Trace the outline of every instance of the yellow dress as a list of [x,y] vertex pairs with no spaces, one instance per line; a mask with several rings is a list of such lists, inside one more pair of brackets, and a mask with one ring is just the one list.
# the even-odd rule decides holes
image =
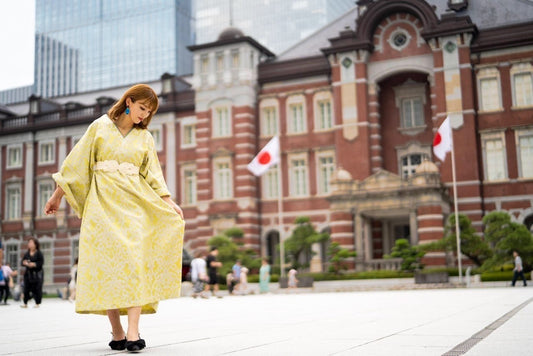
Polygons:
[[59,172],[53,175],[54,180],[64,190],[67,201],[82,220],[80,233],[76,304],[76,313],[106,314],[107,309],[119,309],[121,314],[127,314],[127,307],[142,306],[142,313],[155,313],[160,300],[179,297],[181,285],[181,267],[184,227],[184,221],[161,197],[169,194],[155,150],[153,138],[148,130],[134,128],[124,137],[109,116],[104,115],[91,124],[84,135],[66,158]]

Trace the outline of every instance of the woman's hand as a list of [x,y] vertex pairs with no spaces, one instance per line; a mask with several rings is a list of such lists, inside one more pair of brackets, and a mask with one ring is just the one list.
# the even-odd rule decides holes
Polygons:
[[64,195],[64,192],[60,186],[58,186],[50,198],[47,202],[44,208],[44,212],[46,215],[55,214],[59,208],[62,196]]
[[183,212],[181,208],[168,196],[163,197],[161,198],[174,209],[181,217],[183,220]]

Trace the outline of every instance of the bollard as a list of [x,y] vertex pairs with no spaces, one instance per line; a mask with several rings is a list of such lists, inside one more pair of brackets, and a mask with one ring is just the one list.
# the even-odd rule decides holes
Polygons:
[[470,286],[470,275],[472,267],[470,266],[469,266],[466,271],[466,287],[469,288]]

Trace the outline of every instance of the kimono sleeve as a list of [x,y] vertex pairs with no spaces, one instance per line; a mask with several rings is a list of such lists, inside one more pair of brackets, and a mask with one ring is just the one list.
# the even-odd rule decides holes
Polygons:
[[55,181],[63,190],[67,201],[80,219],[83,215],[84,207],[89,191],[92,179],[93,170],[93,166],[95,162],[95,139],[97,126],[96,122],[93,122],[79,141],[65,159],[61,167],[60,171],[52,176]]
[[149,135],[148,151],[144,160],[143,164],[140,168],[140,174],[155,192],[161,197],[166,196],[170,196],[170,193],[167,187],[160,164],[154,144],[153,137]]

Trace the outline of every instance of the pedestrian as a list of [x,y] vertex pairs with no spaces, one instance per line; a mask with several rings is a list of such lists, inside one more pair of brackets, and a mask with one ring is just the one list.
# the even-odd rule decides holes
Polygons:
[[211,250],[206,259],[206,261],[208,272],[209,281],[205,288],[205,292],[211,291],[212,295],[216,296],[220,298],[222,297],[218,293],[219,289],[217,269],[222,266],[221,262],[217,261],[218,251],[217,247],[212,247]]
[[522,260],[517,251],[513,251],[514,261],[515,264],[513,276],[512,285],[514,288],[517,279],[520,277],[522,278],[524,287],[527,286],[526,278],[525,278],[523,270]]
[[28,242],[28,249],[22,260],[22,266],[26,267],[24,275],[24,294],[22,308],[27,308],[29,299],[34,299],[35,303],[35,308],[39,308],[42,300],[42,289],[44,278],[44,274],[42,269],[44,262],[44,258],[39,248],[39,242],[37,238],[31,237]]
[[[156,313],[159,300],[179,297],[181,285],[181,266],[184,226],[182,210],[170,197],[158,158],[153,137],[147,129],[159,106],[157,94],[148,85],[138,84],[128,89],[106,114],[92,122],[83,136],[65,159],[59,172],[52,176],[58,185],[45,207],[45,214],[57,213],[63,195],[81,220],[76,296],[76,312],[107,315],[111,325],[113,338],[109,345],[114,350],[139,351],[147,346],[139,334],[139,320],[141,314]],[[120,316],[128,314],[127,333],[122,327]]]
[[[231,281],[231,288],[232,292],[230,293],[231,295],[234,290],[234,292],[238,292],[240,287],[239,284],[240,284],[241,274],[242,265],[240,260],[237,260],[232,268],[232,273],[233,275]],[[229,285],[228,288],[229,290]]]
[[298,279],[296,278],[297,272],[297,270],[293,269],[289,270],[288,275],[288,288],[297,288]]
[[248,268],[244,267],[242,267],[240,273],[239,286],[239,294],[244,295],[248,294],[248,287],[247,276],[249,271]]
[[195,258],[191,262],[191,281],[193,284],[193,298],[197,298],[199,296],[203,298],[209,298],[204,292],[204,286],[208,279],[206,268],[206,260],[202,257],[202,253],[199,251],[195,253]]
[[271,269],[267,258],[263,258],[262,260],[262,264],[260,268],[259,275],[260,281],[259,285],[260,289],[260,293],[268,293],[269,291],[270,275],[270,271]]
[[8,305],[7,300],[10,294],[10,290],[13,286],[13,282],[12,278],[17,276],[17,271],[12,270],[8,264],[4,264],[6,265],[1,265],[0,270],[0,303],[3,298],[3,305]]
[[78,258],[76,258],[73,265],[71,266],[70,275],[68,286],[69,295],[68,300],[72,302],[75,300],[76,296],[76,284],[77,276],[78,262]]
[[234,287],[235,286],[234,275],[233,271],[229,271],[226,275],[226,285],[228,289],[228,291],[230,295],[233,295]]

